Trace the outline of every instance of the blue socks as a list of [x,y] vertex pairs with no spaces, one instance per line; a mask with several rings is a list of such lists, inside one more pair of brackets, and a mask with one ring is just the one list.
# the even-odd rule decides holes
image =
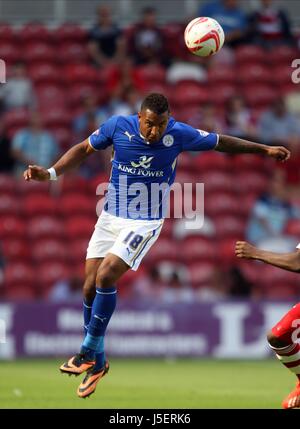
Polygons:
[[85,299],[83,301],[83,309],[84,327],[84,333],[85,337],[88,331],[88,326],[90,321],[92,310],[92,302],[90,302]]
[[92,360],[96,359],[96,363],[94,367],[95,370],[101,369],[104,365],[105,361],[104,344],[104,338],[106,329],[116,306],[116,295],[117,291],[115,287],[109,288],[96,288],[96,295],[93,302],[89,324],[86,323],[89,315],[88,313],[89,307],[84,301],[84,318],[85,330],[88,325],[88,330],[81,348],[81,353],[84,353],[88,359]]

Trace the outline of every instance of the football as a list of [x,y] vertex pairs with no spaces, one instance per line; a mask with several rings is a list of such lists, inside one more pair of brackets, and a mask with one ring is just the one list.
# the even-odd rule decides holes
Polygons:
[[225,37],[223,29],[219,23],[215,20],[211,18],[207,17],[198,17],[193,20],[187,25],[184,33],[184,37],[185,43],[190,52],[198,56],[205,57],[213,55],[217,53],[222,47],[224,43]]

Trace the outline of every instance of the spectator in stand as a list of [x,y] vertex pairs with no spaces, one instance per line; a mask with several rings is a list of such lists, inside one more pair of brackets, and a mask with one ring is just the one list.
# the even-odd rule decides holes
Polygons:
[[94,118],[96,126],[95,129],[99,127],[101,123],[106,121],[110,116],[110,112],[105,113],[102,108],[98,107],[96,97],[90,93],[83,96],[82,103],[82,112],[74,119],[72,127],[73,127],[73,131],[75,135],[76,141],[80,141],[85,138],[86,134],[86,130],[91,119]]
[[218,300],[223,300],[228,298],[229,283],[228,272],[227,272],[216,265],[206,286],[202,286],[195,291],[197,298],[201,301],[210,302]]
[[246,15],[240,7],[239,0],[218,0],[216,1],[211,1],[207,2],[204,6],[200,8],[199,12],[199,16],[205,16],[210,17],[217,20],[224,29],[225,37],[225,41],[226,45],[233,48],[245,41],[247,29],[247,20]]
[[51,134],[43,128],[43,124],[40,116],[38,112],[32,112],[28,128],[23,129],[16,133],[13,139],[12,146],[12,155],[16,162],[15,167],[15,173],[17,176],[23,173],[24,169],[33,164],[51,166],[55,161],[59,154],[59,148],[57,142]]
[[55,303],[63,302],[67,303],[68,302],[82,302],[82,279],[75,275],[68,279],[62,279],[55,283],[49,294],[48,299],[52,302],[57,302]]
[[227,103],[225,111],[225,120],[226,132],[236,137],[246,139],[256,139],[256,129],[252,121],[251,115],[250,111],[246,107],[244,98],[238,95],[237,95],[230,98]]
[[252,210],[249,221],[246,233],[247,240],[248,240],[258,245],[264,240],[269,239],[277,239],[281,242],[285,240],[284,231],[289,220],[296,217],[300,218],[299,210],[292,205],[288,199],[288,193],[286,187],[285,176],[280,169],[276,169],[273,176],[270,181],[268,190],[258,198]]
[[138,91],[133,88],[128,87],[123,91],[122,98],[118,99],[116,98],[111,100],[111,109],[112,115],[121,115],[125,116],[135,114],[139,111],[139,109],[141,102],[141,97]]
[[0,173],[11,173],[13,170],[14,164],[14,160],[11,153],[11,141],[9,137],[7,136],[4,128],[3,117],[0,117],[0,169]]
[[279,97],[273,104],[271,109],[265,112],[261,117],[258,126],[258,137],[261,142],[265,144],[272,145],[282,144],[289,147],[292,150],[298,150],[300,143],[300,122],[297,117],[288,111],[284,97]]
[[174,271],[171,276],[166,288],[162,292],[161,301],[165,303],[188,302],[193,302],[195,297],[194,291],[189,285],[182,282],[178,273]]
[[0,85],[0,96],[4,109],[8,110],[16,108],[35,108],[36,104],[36,100],[34,92],[32,83],[30,79],[27,75],[25,65],[21,62],[17,62],[12,68],[12,73],[5,84]]
[[131,34],[129,36],[128,45],[131,55],[134,57],[136,64],[144,64],[161,62],[165,64],[166,58],[164,57],[163,42],[163,34],[157,23],[157,16],[155,8],[149,7],[142,10],[142,20],[136,24],[132,30]]
[[229,283],[229,289],[228,293],[230,297],[239,299],[240,298],[250,298],[252,295],[253,290],[253,285],[246,279],[241,271],[238,266],[234,266],[229,269],[228,275]]
[[89,42],[88,47],[90,55],[95,66],[104,66],[111,63],[120,63],[125,56],[126,50],[126,44],[122,32],[117,25],[112,22],[111,11],[107,5],[101,5],[97,10],[97,22],[91,30],[89,34]]
[[142,299],[149,300],[157,301],[161,300],[162,295],[167,287],[167,283],[163,279],[158,268],[154,265],[150,270],[148,274],[144,276],[140,277],[133,283],[132,288],[132,296]]
[[218,114],[216,107],[213,103],[208,102],[202,106],[200,118],[199,117],[200,128],[208,132],[212,132],[213,131],[221,134],[224,130],[224,124],[221,118]]
[[274,4],[273,0],[260,0],[261,7],[249,17],[250,27],[250,33],[252,37],[252,41],[266,48],[270,48],[282,44],[295,45],[295,40],[292,35],[291,26],[287,13]]

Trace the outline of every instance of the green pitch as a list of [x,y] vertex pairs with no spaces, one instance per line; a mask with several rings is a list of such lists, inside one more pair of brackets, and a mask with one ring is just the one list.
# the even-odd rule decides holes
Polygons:
[[112,409],[133,408],[175,409],[208,408],[280,408],[281,399],[294,387],[296,378],[275,360],[261,361],[169,360],[112,360],[109,374],[99,383],[95,394],[85,400],[76,397],[76,389],[82,377],[70,377],[59,372],[58,367],[62,361],[48,360],[26,360],[11,362],[0,362],[0,408],[108,408]]

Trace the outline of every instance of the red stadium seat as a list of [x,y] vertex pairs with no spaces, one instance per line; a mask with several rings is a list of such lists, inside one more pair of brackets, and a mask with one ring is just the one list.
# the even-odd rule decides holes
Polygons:
[[27,64],[31,64],[34,62],[53,62],[57,61],[57,53],[55,49],[51,46],[46,43],[38,41],[33,41],[35,42],[30,42],[26,44],[23,48],[23,57]]
[[69,258],[72,264],[78,265],[80,264],[84,264],[85,259],[86,257],[86,253],[88,245],[89,239],[85,238],[81,239],[78,239],[74,238],[76,239],[70,241],[69,244]]
[[49,239],[44,239],[42,240],[37,240],[32,243],[31,253],[34,261],[39,264],[50,261],[61,262],[65,262],[68,257],[68,250],[67,246],[65,242],[59,240]]
[[232,162],[232,166],[237,172],[240,171],[250,170],[254,172],[257,171],[261,173],[264,173],[269,170],[268,163],[267,165],[266,159],[258,155],[252,154],[239,154],[241,155],[236,155],[231,158]]
[[4,276],[5,285],[6,285],[8,289],[19,286],[27,286],[31,287],[35,282],[38,277],[36,277],[36,270],[31,267],[30,265],[18,262],[14,263],[11,263],[6,266]]
[[265,63],[266,61],[266,53],[264,49],[258,46],[252,45],[246,45],[236,48],[235,52],[236,62],[240,64],[243,63]]
[[272,79],[275,85],[283,85],[287,84],[288,85],[292,83],[295,87],[296,86],[292,81],[292,76],[291,78],[292,71],[291,64],[282,64],[284,65],[279,65],[273,68],[272,71]]
[[29,251],[28,253],[28,245],[26,240],[17,239],[13,238],[9,238],[3,241],[3,251],[5,259],[8,263],[14,262],[20,262],[27,263],[29,259],[30,261],[31,255]]
[[174,247],[174,242],[171,240],[167,238],[163,238],[161,237],[152,247],[149,252],[146,256],[147,262],[150,263],[154,264],[160,262],[165,259],[169,260],[170,261],[175,261],[179,260],[181,256],[178,253],[178,248],[177,250],[175,245]]
[[66,127],[70,126],[70,124],[71,118],[66,109],[60,108],[55,109],[43,110],[42,114],[42,118],[45,125],[48,129],[59,127],[57,126]]
[[1,208],[0,211],[0,238],[3,239],[22,239],[25,235],[27,231],[26,224],[23,220],[22,218],[15,216],[15,212],[8,213],[5,215],[1,212]]
[[221,171],[225,173],[230,171],[232,168],[232,158],[223,154],[218,153],[213,151],[211,152],[204,152],[199,154],[199,155],[192,158],[194,170],[198,172],[199,176],[204,172],[212,170]]
[[87,30],[85,29],[81,26],[67,22],[62,25],[55,30],[54,36],[58,43],[62,43],[68,41],[75,42],[73,41],[80,42],[85,42],[87,38]]
[[177,171],[180,170],[180,171],[189,172],[194,169],[193,163],[194,159],[194,157],[188,152],[183,152],[178,156],[177,167]]
[[85,64],[75,64],[71,65],[65,66],[63,70],[64,76],[69,85],[71,84],[84,82],[85,83],[95,84],[101,76],[93,67]]
[[238,217],[231,215],[222,215],[214,218],[214,221],[216,229],[216,235],[222,240],[226,238],[237,239],[235,238],[242,240],[244,237],[246,225],[245,222]]
[[238,79],[241,83],[245,85],[253,83],[257,84],[258,83],[269,83],[272,79],[273,74],[273,70],[271,71],[267,66],[260,64],[247,64],[243,65],[236,70],[236,75]]
[[70,194],[61,197],[58,202],[59,211],[62,215],[66,217],[73,216],[88,216],[88,217],[96,215],[96,207],[97,201],[96,197],[87,196],[77,193]]
[[61,74],[58,68],[54,63],[41,63],[35,64],[28,69],[28,73],[30,77],[34,82],[36,84],[52,84],[59,85],[63,83],[63,79]]
[[236,85],[228,83],[220,83],[214,85],[210,87],[209,95],[209,99],[212,104],[219,106],[224,106],[229,99],[238,94],[238,91]]
[[212,67],[208,72],[208,82],[212,88],[216,85],[223,84],[233,84],[236,82],[237,76],[236,70],[232,67],[228,66],[221,66],[223,67],[215,66],[217,67]]
[[211,280],[212,277],[215,270],[215,264],[211,263],[203,263],[199,264],[198,262],[196,263],[192,263],[187,265],[189,276],[190,281],[193,287],[196,288],[207,285]]
[[8,112],[6,112],[4,118],[4,122],[6,129],[8,129],[12,127],[16,127],[18,126],[20,128],[25,127],[28,125],[29,119],[29,112],[25,109],[17,108],[19,109],[14,109]]
[[31,240],[38,239],[46,238],[50,239],[51,238],[62,239],[64,236],[64,226],[62,221],[52,216],[37,216],[28,221],[27,228],[28,234]]
[[209,215],[210,217],[214,217],[223,214],[223,215],[230,214],[232,215],[240,213],[240,203],[237,198],[235,194],[231,193],[217,192],[210,192],[205,194],[205,203],[204,207],[205,213]]
[[63,175],[62,178],[61,184],[62,188],[62,195],[64,196],[68,194],[69,193],[73,193],[84,194],[86,195],[90,193],[95,196],[95,189],[93,189],[91,193],[90,190],[90,185],[89,181],[82,177],[73,175]]
[[46,262],[38,266],[36,270],[36,279],[38,279],[37,290],[40,294],[43,294],[43,290],[47,289],[53,286],[56,282],[60,280],[64,280],[69,278],[71,274],[71,270],[68,264],[61,262]]
[[[229,233],[229,238],[224,238],[219,241],[217,246],[220,262],[220,263],[223,267],[227,267],[232,265],[236,265],[237,261],[237,258],[235,254],[235,245],[237,240],[234,238],[230,238],[231,233],[230,235]],[[240,239],[243,239],[243,233],[240,237]]]
[[266,175],[253,171],[237,171],[235,175],[235,188],[240,194],[251,193],[257,193],[257,194],[265,192],[267,188],[268,184],[268,178]]
[[39,194],[39,195],[48,193],[50,188],[50,184],[49,182],[45,182],[31,181],[28,182],[24,180],[21,179],[16,182],[17,192],[23,197],[29,195]]
[[58,50],[60,62],[66,64],[71,64],[84,63],[88,61],[89,57],[89,55],[87,47],[81,43],[70,41],[71,42],[66,42],[59,46],[59,50]]
[[269,107],[272,103],[278,96],[278,90],[266,85],[259,84],[255,85],[254,84],[250,85],[246,85],[242,91],[248,105],[252,108],[256,107],[261,106]]
[[39,215],[50,215],[50,216],[55,214],[57,210],[57,201],[47,195],[39,194],[32,195],[26,196],[23,200],[23,211],[25,215],[29,218]]
[[68,238],[69,239],[81,238],[85,239],[89,239],[94,231],[94,227],[97,219],[93,217],[79,216],[72,216],[74,217],[70,217],[70,219],[66,220],[65,227],[65,231]]
[[34,42],[40,42],[51,43],[52,41],[52,34],[47,27],[41,24],[37,23],[29,23],[24,26],[18,32],[18,37],[23,43]]
[[297,285],[294,283],[287,283],[283,284],[282,282],[272,281],[271,283],[267,284],[265,284],[265,286],[262,290],[263,296],[265,299],[274,300],[294,300],[299,294]]
[[[95,97],[98,102],[98,91],[99,89],[95,83],[91,83],[87,82],[89,83],[76,83],[69,86],[68,91],[68,102],[70,106],[74,107],[78,106],[82,106],[82,103],[85,97],[91,96]],[[106,90],[103,91],[106,93]]]
[[18,284],[13,284],[8,287],[5,293],[5,297],[7,300],[24,302],[25,301],[33,301],[36,297],[36,295],[34,287],[30,284],[25,285],[16,283]]
[[216,248],[215,244],[209,240],[198,237],[190,236],[182,241],[177,245],[180,249],[181,259],[186,263],[198,262],[200,264],[204,262],[208,262],[217,263],[218,261],[218,252],[216,252]]
[[72,132],[69,127],[63,126],[54,126],[56,127],[51,127],[51,132],[54,137],[57,141],[59,145],[62,152],[63,152],[69,149],[73,145],[74,141],[74,137]]
[[163,32],[164,40],[164,46],[166,50],[168,57],[183,58],[188,57],[189,53],[184,44],[184,40],[182,36],[184,31],[184,25],[180,23],[169,23],[161,27]]
[[174,221],[170,218],[166,218],[168,219],[165,219],[161,232],[159,237],[161,238],[165,238],[171,240],[173,236]]
[[170,94],[171,98],[171,103],[178,107],[184,107],[188,105],[190,106],[195,105],[201,105],[201,103],[206,103],[209,99],[209,93],[206,87],[201,85],[197,85],[196,83],[185,83],[183,82],[176,85],[176,89],[174,88],[173,94]]
[[213,170],[209,171],[202,172],[204,173],[199,172],[198,181],[204,183],[205,192],[221,191],[226,192],[230,192],[234,191],[234,186],[236,179],[229,172],[225,172],[218,170]]
[[36,88],[37,95],[39,106],[41,109],[61,107],[66,105],[66,90],[62,89],[60,85],[48,84],[42,83],[44,84],[39,84]]
[[18,215],[18,214],[20,210],[20,205],[18,200],[14,196],[7,194],[0,193],[0,216],[7,215]]
[[300,220],[298,219],[291,219],[293,220],[289,220],[287,226],[286,224],[285,232],[290,235],[300,237]]
[[1,173],[0,176],[0,195],[4,193],[7,194],[13,194],[15,191],[16,193],[16,180],[10,175],[5,174]]
[[297,58],[300,58],[299,56],[300,52],[297,48],[286,46],[288,45],[284,45],[282,46],[277,46],[272,49],[267,55],[267,60],[270,64],[271,63],[276,66],[280,64],[285,65],[291,65],[292,61]]
[[13,64],[17,62],[18,61],[22,60],[23,56],[23,53],[17,45],[11,42],[2,41],[2,39],[1,38],[0,47],[0,58],[5,61],[6,64]]
[[139,66],[135,69],[135,73],[137,76],[137,78],[147,82],[156,83],[165,83],[166,79],[166,70],[161,66],[157,64],[151,64],[149,65]]
[[16,33],[13,27],[13,26],[10,25],[2,22],[1,24],[0,22],[0,39],[1,41],[5,41],[7,43],[11,43],[13,44],[16,40]]

